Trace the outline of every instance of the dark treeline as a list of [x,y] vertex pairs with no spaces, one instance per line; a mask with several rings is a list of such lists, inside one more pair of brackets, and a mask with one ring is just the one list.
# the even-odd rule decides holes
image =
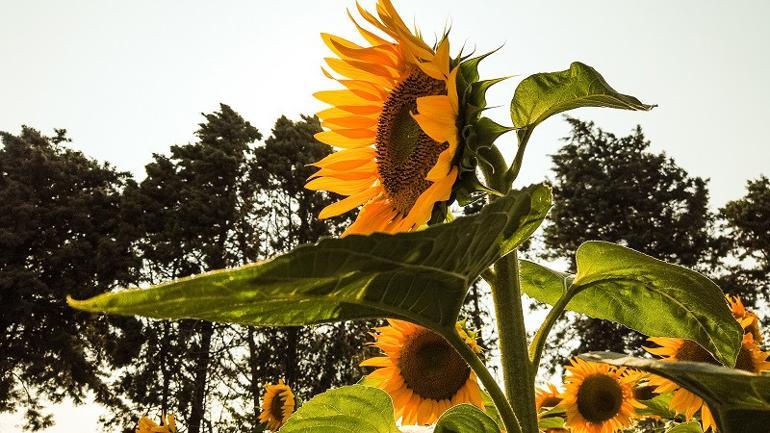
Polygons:
[[[296,122],[281,116],[267,137],[225,104],[218,111],[205,115],[192,143],[171,146],[167,153],[151,155],[141,182],[109,164],[101,164],[70,148],[66,131],[57,129],[51,137],[25,126],[19,135],[3,133],[0,155],[0,304],[4,306],[0,327],[0,412],[24,410],[27,430],[40,430],[55,422],[44,406],[70,398],[78,404],[92,398],[109,409],[110,415],[100,420],[107,431],[132,431],[140,415],[156,418],[162,413],[174,413],[188,432],[262,432],[258,417],[264,386],[283,378],[303,401],[331,387],[356,383],[366,372],[357,366],[372,350],[367,344],[371,322],[351,322],[318,326],[276,329],[226,325],[190,320],[174,322],[85,314],[66,307],[65,297],[85,298],[117,287],[146,286],[211,270],[263,260],[326,236],[337,236],[351,221],[344,217],[320,222],[315,216],[335,198],[303,188],[314,168],[310,165],[331,151],[312,136],[322,129],[317,118],[304,116]],[[480,288],[467,300],[472,323],[480,326],[487,319]]]
[[[265,259],[325,236],[337,236],[350,221],[347,216],[321,222],[316,216],[334,197],[304,189],[304,183],[329,148],[312,138],[321,129],[317,118],[304,116],[295,121],[280,117],[267,138],[226,104],[205,115],[192,143],[172,146],[167,153],[152,155],[141,182],[109,164],[101,164],[70,148],[65,130],[55,130],[51,137],[24,126],[20,134],[0,133],[0,304],[4,307],[0,322],[0,412],[24,410],[27,430],[42,430],[54,421],[44,406],[68,398],[78,403],[93,398],[111,411],[101,422],[108,431],[132,431],[138,416],[174,413],[189,432],[261,432],[257,419],[263,386],[284,377],[303,401],[331,387],[354,383],[365,373],[357,364],[370,354],[368,321],[279,329],[225,325],[193,320],[170,322],[79,313],[65,306],[65,296],[84,298],[119,287],[146,286],[206,271]],[[573,128],[562,149],[553,157],[556,203],[543,236],[543,251],[531,250],[551,258],[570,258],[580,243],[591,238],[619,242],[658,257],[703,271],[720,281],[726,291],[742,295],[750,306],[766,303],[770,288],[770,181],[763,177],[749,182],[747,194],[714,213],[709,208],[706,180],[691,176],[666,155],[652,153],[640,128],[627,137],[617,137],[580,120],[568,119]],[[607,322],[574,318],[561,326],[552,347],[564,347],[560,355],[599,349],[638,352],[643,337]],[[491,349],[494,338],[486,306],[487,286],[475,283],[465,303],[469,327],[481,330],[481,345]],[[481,202],[465,212],[477,212]]]

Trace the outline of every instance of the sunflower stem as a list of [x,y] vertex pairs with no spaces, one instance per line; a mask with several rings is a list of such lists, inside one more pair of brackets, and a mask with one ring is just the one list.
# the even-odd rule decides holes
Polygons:
[[530,345],[529,353],[532,366],[535,372],[539,369],[540,362],[547,338],[552,328],[563,313],[570,300],[572,299],[576,292],[567,288],[567,283],[565,279],[564,284],[564,294],[558,300],[551,309],[536,333]]
[[538,433],[534,383],[536,372],[530,361],[527,343],[527,335],[523,315],[520,284],[518,255],[516,250],[498,260],[495,264],[495,277],[491,286],[497,324],[499,346],[505,391],[509,401],[522,424],[523,433]]
[[492,399],[498,412],[506,432],[511,433],[524,433],[518,419],[504,393],[481,359],[478,356],[459,335],[454,329],[443,335],[444,337],[455,349],[468,364],[475,373]]

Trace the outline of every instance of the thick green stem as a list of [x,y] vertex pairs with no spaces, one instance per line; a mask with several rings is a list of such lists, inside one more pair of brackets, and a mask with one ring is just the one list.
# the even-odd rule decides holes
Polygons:
[[529,349],[531,364],[536,372],[539,367],[542,353],[545,346],[546,340],[552,328],[564,311],[569,302],[575,294],[571,291],[567,290],[559,299],[549,312],[544,321],[541,325],[534,337]]
[[511,433],[524,433],[522,429],[519,421],[505,395],[489,371],[478,356],[456,332],[452,329],[448,334],[444,334],[444,338],[452,345],[469,365],[481,382],[492,399],[503,423],[506,432]]
[[523,163],[523,159],[527,144],[532,132],[532,128],[525,128],[525,129],[517,131],[517,134],[519,145],[517,153],[511,166],[506,173],[506,182],[512,184],[517,178]]
[[504,384],[506,394],[515,412],[521,421],[523,433],[538,433],[534,383],[536,372],[533,366],[530,362],[527,345],[527,337],[523,314],[519,275],[518,253],[514,251],[496,262],[492,289],[498,332],[498,339]]

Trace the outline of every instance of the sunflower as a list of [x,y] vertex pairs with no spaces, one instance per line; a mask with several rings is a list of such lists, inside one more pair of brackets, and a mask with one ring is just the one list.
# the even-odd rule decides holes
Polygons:
[[[536,409],[539,419],[541,410],[547,410],[556,407],[562,400],[561,393],[557,386],[549,383],[546,388],[538,387],[536,390]],[[546,428],[543,433],[567,433],[568,430],[561,428]]]
[[141,417],[135,431],[137,433],[176,433],[177,429],[173,415],[161,416],[161,425],[159,425],[147,417]]
[[754,339],[757,343],[762,343],[762,336],[760,324],[758,316],[753,312],[746,309],[740,297],[737,296],[725,295],[730,307],[731,311],[736,319],[744,330],[744,332],[751,333]]
[[[362,362],[361,366],[377,368],[367,376],[368,383],[384,390],[392,397],[396,413],[396,419],[401,419],[403,424],[408,425],[420,424],[425,425],[434,423],[441,414],[452,406],[463,403],[469,403],[483,409],[483,403],[480,389],[475,375],[463,359],[443,337],[423,327],[407,322],[389,319],[389,326],[375,328],[375,345],[383,351],[385,356],[371,358]],[[458,326],[460,334],[468,345],[477,353],[481,350],[470,335]]]
[[561,392],[556,386],[552,384],[548,384],[546,388],[537,387],[536,392],[536,408],[539,413],[541,409],[548,408],[552,408],[556,406],[562,401]]
[[277,431],[288,419],[294,411],[296,402],[295,397],[289,386],[284,383],[283,378],[276,384],[270,384],[266,385],[266,391],[263,397],[262,407],[262,411],[259,416],[259,421],[264,424],[272,431]]
[[389,0],[377,0],[377,17],[358,5],[359,13],[379,34],[364,28],[349,14],[351,19],[368,45],[362,46],[334,35],[322,34],[323,41],[337,57],[325,58],[328,67],[343,78],[336,78],[324,69],[324,74],[342,84],[344,89],[318,92],[315,97],[333,106],[318,113],[326,130],[317,134],[316,139],[335,148],[335,152],[312,165],[321,169],[312,175],[306,187],[312,190],[325,190],[347,197],[324,208],[318,216],[322,219],[337,216],[362,206],[357,218],[344,234],[411,231],[427,223],[431,217],[435,205],[449,200],[460,171],[456,159],[460,140],[457,127],[461,101],[457,85],[460,60],[450,60],[450,46],[446,33],[434,48],[425,42],[418,31],[412,32],[405,24]]
[[636,378],[632,375],[628,375],[626,369],[613,367],[606,364],[590,362],[578,359],[573,359],[570,366],[565,366],[569,373],[565,381],[565,390],[562,394],[562,400],[560,406],[565,408],[567,417],[566,424],[573,433],[612,433],[628,427],[636,416],[636,409],[645,407],[635,399],[633,390]]
[[[716,432],[716,424],[712,413],[708,406],[700,397],[669,380],[658,376],[651,376],[649,380],[650,384],[656,387],[655,393],[674,393],[668,407],[673,411],[683,415],[688,420],[692,419],[699,412],[704,432],[712,429]],[[661,357],[662,361],[673,362],[680,361],[701,362],[716,365],[721,365],[708,351],[696,343],[688,340],[658,337],[647,339],[658,346],[653,348],[645,347],[648,352]],[[767,362],[768,353],[762,351],[751,333],[746,333],[743,337],[735,368],[749,372],[754,373],[770,370],[770,362]]]

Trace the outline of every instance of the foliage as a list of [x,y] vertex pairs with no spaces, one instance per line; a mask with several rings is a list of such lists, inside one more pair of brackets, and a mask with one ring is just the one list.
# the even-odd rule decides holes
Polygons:
[[[619,137],[595,127],[593,123],[567,118],[572,130],[566,144],[553,157],[555,177],[554,192],[556,200],[544,233],[544,240],[549,258],[568,257],[586,240],[602,240],[619,243],[650,255],[688,267],[696,266],[705,259],[710,247],[709,228],[712,217],[708,209],[708,194],[705,180],[691,176],[663,153],[656,154],[649,151],[650,143],[638,126],[631,135]],[[567,341],[580,341],[574,353],[603,349],[625,352],[639,353],[643,337],[617,325],[590,317],[580,318],[556,334],[557,345]]]
[[720,278],[728,292],[740,295],[748,305],[755,305],[760,298],[767,300],[770,296],[770,225],[770,179],[763,176],[748,181],[746,194],[741,198],[729,202],[720,210],[719,215],[723,235],[718,238],[721,247],[718,251],[718,257],[728,256],[733,259],[722,263],[726,272]]
[[99,403],[121,405],[107,387],[100,372],[101,360],[106,359],[118,365],[126,365],[136,354],[136,348],[129,343],[139,331],[138,322],[130,318],[112,318],[87,315],[68,309],[61,299],[68,294],[90,296],[110,289],[116,284],[131,281],[136,258],[130,247],[130,236],[121,220],[120,195],[130,176],[87,158],[79,152],[66,149],[63,144],[68,141],[65,130],[57,130],[55,137],[46,137],[33,129],[24,126],[19,136],[1,132],[3,147],[0,151],[0,303],[3,307],[0,323],[0,411],[14,411],[18,406],[26,408],[27,428],[36,431],[52,424],[51,416],[43,411],[42,399],[58,402],[67,397],[77,403],[83,402],[85,391],[91,391]]

